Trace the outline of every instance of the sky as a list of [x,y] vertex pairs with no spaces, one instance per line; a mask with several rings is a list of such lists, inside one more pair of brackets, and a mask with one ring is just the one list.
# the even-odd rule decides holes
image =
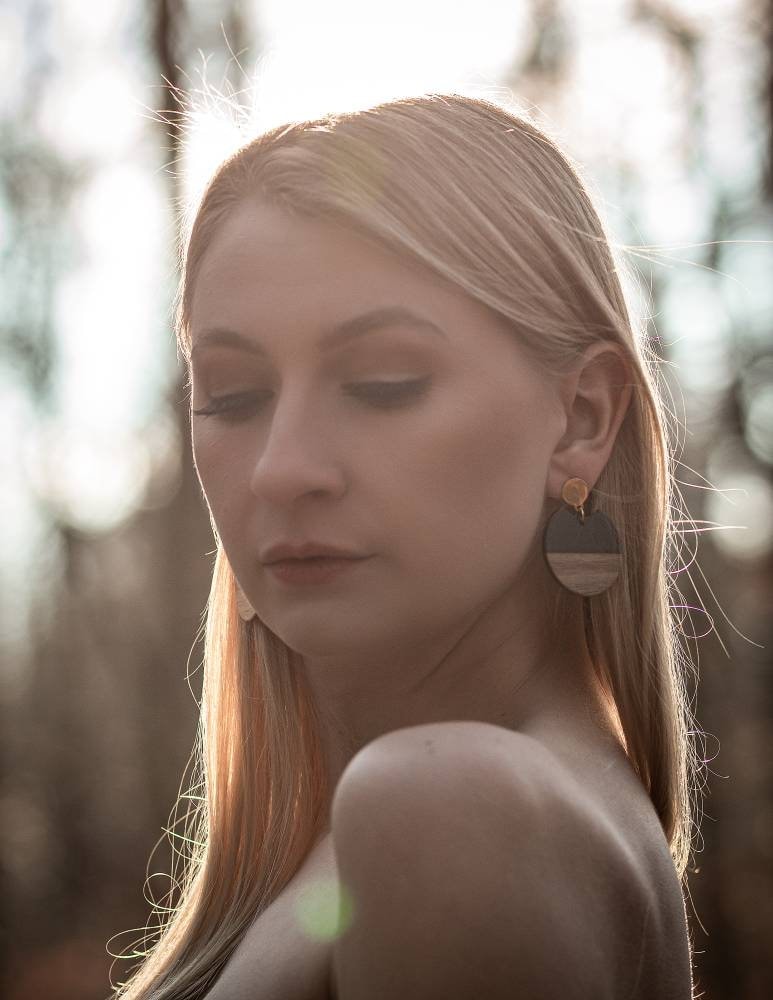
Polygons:
[[[137,51],[137,3],[108,0],[95,4],[60,0],[46,19],[0,4],[0,60],[10,71],[0,101],[6,115],[25,97],[22,82],[40,62],[53,76],[35,110],[34,131],[73,164],[86,164],[90,175],[68,212],[77,252],[57,290],[54,311],[58,358],[55,408],[41,428],[22,389],[0,371],[4,418],[13,447],[0,466],[15,528],[9,569],[12,575],[27,558],[18,537],[39,545],[42,526],[28,497],[29,483],[85,531],[111,530],[142,503],[164,503],[164,482],[148,500],[147,483],[168,467],[167,488],[174,489],[175,426],[161,400],[174,379],[175,349],[170,331],[175,221],[166,203],[157,133],[149,121],[161,98],[160,82]],[[760,73],[762,53],[752,34],[739,29],[739,3],[728,0],[672,0],[669,7],[708,30],[702,88],[710,129],[689,137],[696,149],[684,149],[685,66],[649,25],[625,26],[632,0],[598,0],[588,4],[564,3],[574,43],[569,62],[570,84],[533,111],[546,116],[554,135],[587,169],[617,240],[683,246],[708,239],[711,189],[719,184],[736,197],[754,189],[764,134],[750,106],[751,89]],[[529,4],[515,0],[394,0],[381,11],[358,0],[264,0],[249,11],[262,44],[260,54],[243,53],[240,62],[254,88],[253,133],[279,122],[428,89],[460,89],[501,100],[524,98],[506,87],[507,74],[530,44]],[[703,413],[733,373],[733,330],[739,320],[768,337],[773,307],[771,246],[772,219],[760,217],[736,237],[758,243],[728,248],[722,280],[689,263],[690,254],[675,249],[661,316],[687,406]],[[770,488],[751,466],[738,467],[724,453],[711,466],[719,490],[710,515],[748,528],[721,534],[728,556],[748,559],[772,544],[773,503]],[[185,165],[185,192],[192,203],[218,161],[244,140],[210,99],[193,122]],[[620,160],[634,166],[638,216],[633,217],[612,182]],[[219,82],[222,59],[189,68],[192,90]],[[757,425],[773,419],[773,396],[755,399]],[[201,16],[218,18],[215,0],[190,0]],[[692,156],[700,158],[700,169],[687,171]],[[760,433],[761,449],[771,441]]]

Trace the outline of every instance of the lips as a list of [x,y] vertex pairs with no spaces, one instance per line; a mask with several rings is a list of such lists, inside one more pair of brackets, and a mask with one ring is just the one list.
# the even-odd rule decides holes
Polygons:
[[352,571],[359,564],[365,561],[368,557],[325,557],[309,557],[302,559],[283,559],[267,564],[268,571],[277,579],[287,584],[298,585],[320,584],[332,581],[342,575]]
[[261,562],[266,565],[271,565],[282,562],[329,558],[334,559],[359,559],[366,558],[365,554],[346,549],[342,547],[314,541],[303,541],[301,542],[285,542],[275,544],[266,548],[259,557]]

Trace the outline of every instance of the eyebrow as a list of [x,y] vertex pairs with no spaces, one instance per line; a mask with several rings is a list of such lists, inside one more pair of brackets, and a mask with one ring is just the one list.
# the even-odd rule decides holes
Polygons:
[[[375,309],[346,320],[330,329],[324,334],[319,342],[320,350],[336,347],[377,329],[400,324],[407,325],[446,337],[445,331],[434,323],[404,307],[395,306]],[[261,343],[236,331],[225,328],[217,327],[203,331],[197,338],[191,353],[192,358],[200,348],[220,346],[242,351],[253,355],[266,356],[267,352]]]

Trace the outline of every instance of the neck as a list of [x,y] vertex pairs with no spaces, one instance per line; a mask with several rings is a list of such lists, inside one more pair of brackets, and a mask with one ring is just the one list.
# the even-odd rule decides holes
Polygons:
[[574,615],[555,633],[543,610],[554,606],[557,594],[547,597],[532,585],[530,593],[511,593],[460,625],[453,634],[413,644],[409,650],[394,647],[345,664],[304,658],[303,666],[318,713],[331,795],[343,770],[357,751],[379,735],[401,728],[440,721],[471,720],[486,722],[559,742],[582,730],[590,735],[606,728],[605,714],[585,642],[580,599],[576,602]]

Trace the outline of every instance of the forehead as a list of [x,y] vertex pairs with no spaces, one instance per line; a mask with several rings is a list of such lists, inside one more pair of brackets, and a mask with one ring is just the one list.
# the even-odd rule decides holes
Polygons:
[[201,330],[217,326],[238,330],[245,334],[268,331],[272,337],[313,327],[322,330],[365,311],[401,306],[411,309],[452,333],[485,323],[504,328],[504,321],[464,292],[420,264],[409,261],[336,222],[295,216],[272,204],[255,199],[238,204],[216,232],[201,261],[191,297],[191,326],[194,347]]

